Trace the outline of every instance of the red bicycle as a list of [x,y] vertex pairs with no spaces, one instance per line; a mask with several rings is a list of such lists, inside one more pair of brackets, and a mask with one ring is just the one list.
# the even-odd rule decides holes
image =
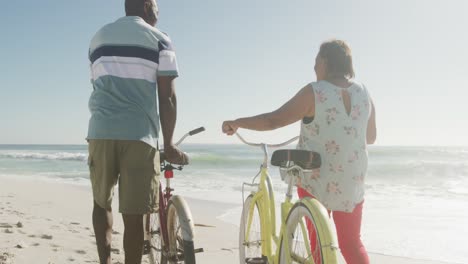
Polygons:
[[[183,166],[175,166],[165,161],[163,150],[160,151],[161,163],[161,171],[164,171],[164,177],[166,181],[164,192],[161,183],[159,187],[159,212],[145,215],[144,219],[145,235],[145,241],[144,254],[148,256],[151,264],[174,264],[178,263],[195,264],[195,253],[203,252],[202,248],[194,249],[194,222],[188,204],[181,196],[171,194],[174,190],[171,186],[171,180],[174,176],[174,170],[182,170]],[[184,135],[175,145],[179,145],[186,137],[194,135],[205,130],[203,126]]]

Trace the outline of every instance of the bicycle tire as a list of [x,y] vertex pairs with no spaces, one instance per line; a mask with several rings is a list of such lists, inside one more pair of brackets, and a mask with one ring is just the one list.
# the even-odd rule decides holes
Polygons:
[[[259,207],[257,202],[252,213],[254,215],[252,219],[251,227],[249,231],[249,241],[247,242],[245,241],[246,235],[246,231],[249,212],[250,207],[253,200],[253,194],[250,194],[245,200],[242,212],[240,224],[239,235],[239,258],[240,264],[251,263],[265,263],[266,257],[262,255],[262,226],[260,216],[260,212]],[[258,246],[250,251],[250,245]],[[254,233],[250,232],[251,231],[254,226]],[[257,217],[254,217],[256,213]],[[252,236],[254,239],[251,240]],[[248,253],[245,251],[249,251]]]
[[163,239],[161,235],[160,222],[160,218],[158,213],[153,213],[149,215],[149,231],[148,229],[149,244],[148,255],[150,264],[167,264],[167,260],[165,256],[165,253],[163,249]]
[[179,196],[173,196],[169,201],[167,209],[167,218],[168,240],[168,250],[167,263],[172,264],[180,263],[189,264],[196,264],[193,237],[194,239],[194,226],[192,217],[187,204],[183,198]]
[[[288,240],[289,248],[284,247],[284,239],[287,238],[294,239],[292,238],[302,237],[294,233],[299,225],[302,230],[307,229],[306,225],[301,219],[305,218],[310,220],[316,232],[317,250],[320,255],[315,257],[311,255],[306,256],[307,263],[310,263],[310,260],[315,258],[313,263],[318,264],[337,264],[337,245],[336,240],[332,231],[331,223],[326,210],[317,200],[309,198],[305,198],[295,203],[295,204],[289,213],[286,222],[286,227],[285,232],[281,238],[279,254],[279,264],[306,263],[306,261],[300,261],[300,256],[292,253],[292,241]],[[303,240],[304,247],[310,246],[309,235],[308,233],[304,242]],[[288,263],[286,256],[289,255],[293,261]]]

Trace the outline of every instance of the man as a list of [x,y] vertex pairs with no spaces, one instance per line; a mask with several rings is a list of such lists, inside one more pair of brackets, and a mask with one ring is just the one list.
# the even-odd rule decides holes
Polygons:
[[91,65],[91,81],[93,85],[93,91],[89,101],[91,116],[88,130],[90,175],[94,198],[93,223],[100,263],[111,264],[111,240],[113,219],[111,206],[115,184],[119,183],[119,210],[123,217],[124,225],[124,247],[126,264],[141,263],[143,243],[143,214],[156,212],[158,208],[158,193],[160,165],[157,143],[160,120],[164,141],[165,158],[171,163],[186,164],[188,159],[183,153],[174,146],[172,139],[176,121],[176,97],[174,89],[174,80],[178,75],[178,71],[175,54],[169,38],[154,27],[157,21],[158,10],[155,0],[125,0],[126,16],[100,29],[93,38],[90,45],[89,54]]

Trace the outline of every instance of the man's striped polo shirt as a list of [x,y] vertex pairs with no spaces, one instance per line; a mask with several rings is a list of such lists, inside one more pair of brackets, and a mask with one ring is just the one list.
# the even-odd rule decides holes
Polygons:
[[159,122],[157,92],[157,76],[178,76],[178,71],[175,54],[168,36],[146,23],[142,18],[133,16],[126,16],[100,29],[92,39],[89,50],[89,59],[91,63],[91,81],[93,85],[93,91],[89,101],[89,107],[91,114],[87,139],[94,139],[137,140],[142,141],[156,148],[159,129]]

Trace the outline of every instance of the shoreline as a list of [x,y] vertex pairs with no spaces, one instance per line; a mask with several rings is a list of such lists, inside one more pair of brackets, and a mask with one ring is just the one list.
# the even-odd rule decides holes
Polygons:
[[[91,219],[92,205],[91,187],[58,182],[24,179],[13,179],[0,177],[0,264],[20,263],[98,263],[97,253]],[[204,252],[197,254],[197,262],[204,264],[213,264],[217,263],[230,264],[238,263],[238,226],[222,220],[223,215],[240,205],[185,197],[190,207],[196,225],[195,248],[204,248]],[[123,263],[123,252],[122,245],[123,225],[122,220],[118,213],[117,199],[114,199],[113,206],[114,210],[113,263]],[[408,264],[462,264],[430,260],[414,259],[405,257],[391,256],[379,253],[368,253],[372,263],[387,264],[393,263]]]

